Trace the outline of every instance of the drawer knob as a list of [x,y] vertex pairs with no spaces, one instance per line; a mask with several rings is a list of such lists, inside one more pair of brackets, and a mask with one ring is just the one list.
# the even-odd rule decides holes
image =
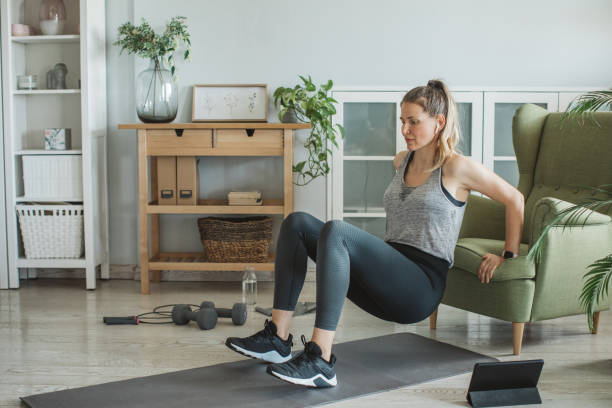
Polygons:
[[252,137],[254,135],[255,129],[250,128],[246,128],[248,129],[245,129],[248,136],[248,137]]
[[174,129],[175,131],[176,136],[178,137],[182,137],[184,129]]

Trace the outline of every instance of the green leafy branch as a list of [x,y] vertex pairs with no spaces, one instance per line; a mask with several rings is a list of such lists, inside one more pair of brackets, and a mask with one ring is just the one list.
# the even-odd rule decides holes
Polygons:
[[593,315],[595,311],[595,307],[608,293],[610,281],[612,278],[612,253],[605,257],[596,261],[587,267],[591,269],[584,275],[586,281],[582,290],[580,297],[581,304],[587,311],[589,330],[594,332]]
[[278,117],[281,122],[287,112],[292,110],[300,122],[311,124],[311,132],[304,145],[308,153],[308,159],[300,162],[293,166],[293,172],[298,173],[296,185],[302,186],[307,184],[319,176],[327,175],[330,170],[328,160],[333,154],[329,146],[328,141],[338,148],[336,136],[344,137],[344,127],[338,123],[334,128],[331,118],[336,112],[335,106],[338,102],[327,94],[334,85],[331,79],[317,89],[310,76],[306,78],[300,75],[303,85],[299,84],[292,88],[278,87],[273,94],[275,106],[280,108]]
[[176,69],[174,55],[178,48],[180,43],[185,44],[186,48],[183,54],[184,60],[189,60],[191,43],[189,34],[185,22],[187,18],[180,16],[175,16],[167,23],[163,34],[159,35],[155,32],[147,21],[143,17],[141,25],[135,26],[131,22],[127,22],[121,25],[118,30],[119,33],[118,38],[113,44],[121,47],[120,53],[125,51],[143,58],[154,59],[166,57],[173,77]]
[[594,91],[586,93],[574,98],[561,118],[561,122],[562,124],[571,119],[573,119],[577,125],[583,126],[586,118],[592,120],[595,124],[599,126],[599,124],[595,119],[593,113],[607,107],[608,110],[612,110],[612,90],[604,90],[600,91]]

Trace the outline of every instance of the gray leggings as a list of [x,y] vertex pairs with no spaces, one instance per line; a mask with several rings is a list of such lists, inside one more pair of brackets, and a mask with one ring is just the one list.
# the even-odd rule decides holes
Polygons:
[[445,271],[425,266],[422,262],[418,264],[387,242],[342,220],[332,220],[325,223],[306,212],[294,212],[283,220],[278,239],[275,267],[274,309],[293,311],[304,283],[308,256],[316,263],[316,277],[317,305],[315,327],[335,332],[346,297],[367,312],[384,320],[405,324],[418,322],[429,316],[439,304],[444,290]]

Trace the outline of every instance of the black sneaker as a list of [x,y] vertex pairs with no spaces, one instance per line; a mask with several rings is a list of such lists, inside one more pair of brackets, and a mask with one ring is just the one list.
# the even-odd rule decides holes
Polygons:
[[307,343],[303,334],[301,338],[305,347],[303,352],[298,354],[294,358],[287,362],[279,364],[272,364],[267,367],[267,373],[291,383],[301,385],[320,388],[336,386],[337,382],[334,366],[337,358],[332,354],[329,363],[322,358],[322,352],[319,346],[311,341]]
[[225,344],[231,349],[246,356],[259,359],[267,362],[278,363],[282,363],[291,359],[292,336],[290,333],[287,340],[283,340],[276,335],[277,329],[275,323],[266,319],[264,329],[248,337],[242,338],[231,337],[227,338]]

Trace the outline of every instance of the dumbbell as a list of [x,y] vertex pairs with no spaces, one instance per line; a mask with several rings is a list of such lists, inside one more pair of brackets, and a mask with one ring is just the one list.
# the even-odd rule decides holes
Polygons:
[[218,318],[231,318],[234,325],[242,325],[245,323],[247,316],[247,309],[245,303],[235,303],[231,309],[223,308],[215,308],[213,302],[203,302],[201,310],[205,311],[207,325],[211,329],[215,327]]
[[200,329],[207,330],[214,328],[216,324],[218,317],[231,317],[234,325],[243,325],[246,320],[246,305],[243,303],[235,303],[232,309],[215,308],[214,303],[205,301],[201,305],[199,311],[192,311],[189,305],[182,304],[174,306],[172,312],[172,321],[178,325],[185,325],[191,320],[196,321]]
[[208,327],[207,321],[210,320],[210,317],[206,318],[205,314],[200,312],[208,308],[214,307],[214,303],[205,301],[201,303],[199,311],[192,311],[190,306],[185,304],[179,304],[174,306],[172,310],[172,320],[175,324],[180,325],[186,325],[192,320],[196,321],[201,330],[207,329],[214,327],[214,324],[212,327]]

